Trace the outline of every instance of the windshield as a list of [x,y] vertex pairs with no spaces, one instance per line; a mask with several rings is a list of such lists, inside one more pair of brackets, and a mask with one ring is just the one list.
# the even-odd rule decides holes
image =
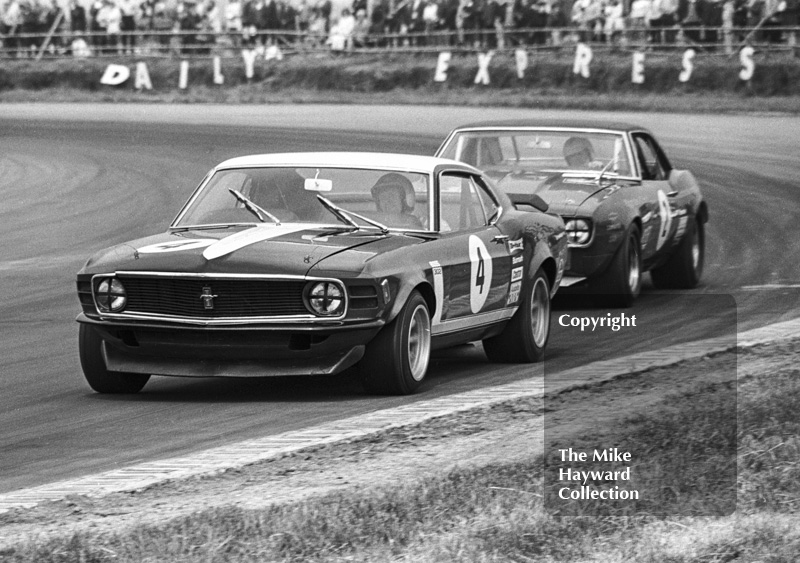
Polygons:
[[485,171],[488,175],[498,178],[510,173],[525,174],[564,172],[599,172],[608,166],[607,173],[622,176],[631,176],[631,168],[622,134],[578,131],[527,130],[516,131],[479,131],[456,133],[439,156],[465,162]]
[[[402,230],[428,230],[430,213],[430,183],[428,174],[380,170],[341,168],[260,167],[218,170],[190,202],[173,226],[179,228],[220,225],[256,224],[265,222],[298,223],[378,229],[382,226]],[[352,213],[344,218],[316,196],[321,195],[342,211]]]

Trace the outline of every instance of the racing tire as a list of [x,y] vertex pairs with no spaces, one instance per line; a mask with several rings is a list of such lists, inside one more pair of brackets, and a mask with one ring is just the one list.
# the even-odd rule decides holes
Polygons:
[[427,303],[420,293],[415,290],[411,294],[396,318],[382,329],[374,339],[368,344],[364,357],[359,364],[362,380],[367,391],[377,394],[390,395],[407,395],[416,392],[425,378],[430,360],[431,346],[431,317]]
[[642,280],[642,262],[640,241],[641,237],[639,227],[633,223],[629,228],[622,243],[613,258],[605,274],[595,283],[595,292],[606,296],[606,300],[610,306],[621,307],[631,307],[641,292]]
[[500,334],[483,340],[484,351],[490,361],[498,363],[532,363],[542,361],[550,332],[551,309],[550,286],[547,278],[540,267],[527,287],[519,308]]
[[705,237],[704,226],[700,218],[695,218],[689,230],[666,263],[651,271],[651,278],[656,288],[663,289],[692,289],[698,285],[703,273],[705,250]]
[[139,392],[149,380],[150,376],[136,373],[108,371],[102,351],[102,339],[94,328],[88,325],[81,323],[79,335],[79,353],[80,361],[86,381],[95,392],[106,394],[131,394]]

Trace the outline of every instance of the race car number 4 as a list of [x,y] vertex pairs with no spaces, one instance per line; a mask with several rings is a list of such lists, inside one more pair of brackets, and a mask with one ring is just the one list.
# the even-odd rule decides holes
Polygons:
[[469,236],[469,254],[471,265],[470,288],[470,306],[472,313],[478,313],[483,307],[486,301],[491,286],[493,270],[492,269],[492,260],[486,247],[482,240],[474,235]]

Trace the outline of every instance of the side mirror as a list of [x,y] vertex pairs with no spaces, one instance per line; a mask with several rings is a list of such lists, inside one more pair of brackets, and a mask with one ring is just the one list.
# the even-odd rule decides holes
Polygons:
[[508,194],[509,197],[514,205],[518,207],[522,205],[526,205],[534,208],[544,213],[548,211],[549,207],[547,203],[537,194]]

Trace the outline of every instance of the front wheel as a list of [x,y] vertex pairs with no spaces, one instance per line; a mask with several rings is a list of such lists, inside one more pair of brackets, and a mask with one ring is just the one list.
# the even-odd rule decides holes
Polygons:
[[369,343],[364,357],[360,363],[359,367],[365,387],[370,392],[381,394],[404,395],[414,393],[421,385],[426,375],[429,363],[431,350],[431,318],[427,303],[418,291],[413,291],[397,317],[380,331],[373,341]]
[[530,363],[542,361],[550,331],[550,325],[551,303],[549,281],[540,267],[527,288],[520,307],[511,319],[501,334],[483,340],[484,350],[490,361],[501,363]]
[[109,371],[106,366],[102,351],[102,339],[91,326],[81,323],[79,335],[79,356],[84,375],[91,388],[98,393],[117,394],[131,394],[139,392],[149,380],[150,375]]
[[613,258],[606,272],[594,285],[597,293],[606,295],[610,305],[621,307],[631,307],[640,293],[642,282],[642,265],[639,227],[633,223],[629,228],[622,243]]
[[651,271],[651,277],[655,286],[661,289],[692,289],[698,285],[702,276],[704,262],[705,240],[704,226],[699,218],[695,218],[687,233],[667,262],[661,266]]

